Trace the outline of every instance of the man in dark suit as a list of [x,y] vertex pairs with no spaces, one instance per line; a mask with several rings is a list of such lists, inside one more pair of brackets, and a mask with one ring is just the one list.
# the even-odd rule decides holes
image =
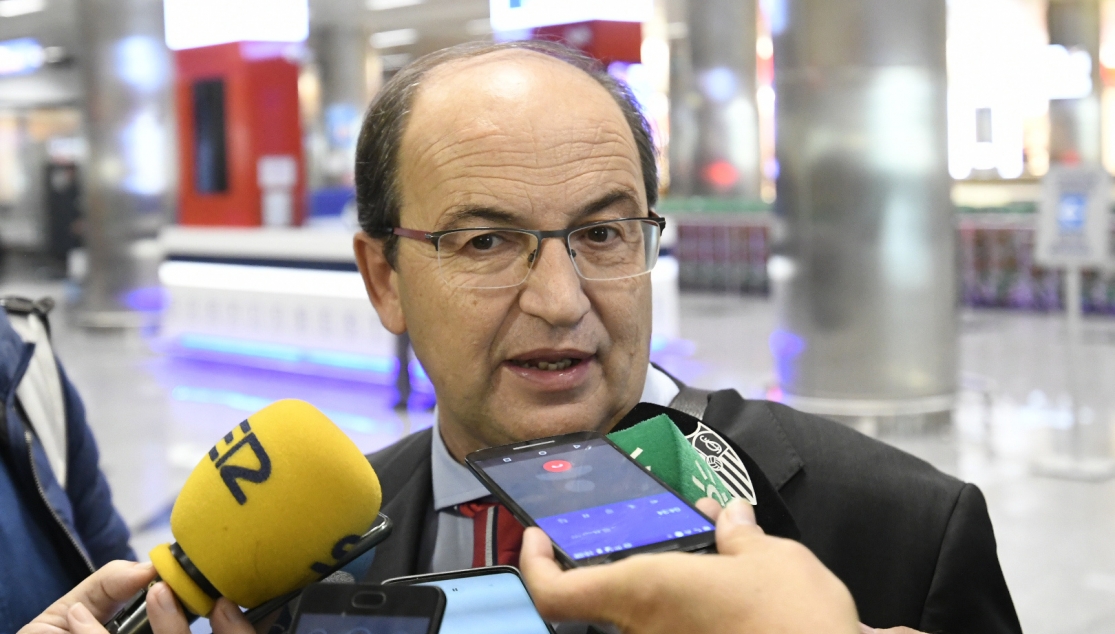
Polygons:
[[663,221],[653,214],[658,185],[652,136],[629,93],[585,58],[552,44],[521,43],[456,46],[420,59],[388,82],[366,114],[357,151],[357,201],[363,231],[355,237],[356,256],[368,293],[384,325],[397,335],[406,332],[437,393],[436,425],[369,457],[383,484],[385,511],[397,524],[393,535],[375,554],[366,579],[518,561],[512,537],[519,528],[461,463],[466,454],[484,447],[580,430],[615,431],[663,411],[732,485],[734,495],[753,501],[759,524],[767,533],[800,540],[849,588],[863,622],[873,627],[908,626],[931,632],[1019,632],[1020,627],[998,562],[993,531],[979,490],[941,473],[926,463],[832,422],[765,401],[745,401],[732,389],[709,394],[682,385],[650,362],[651,276]]

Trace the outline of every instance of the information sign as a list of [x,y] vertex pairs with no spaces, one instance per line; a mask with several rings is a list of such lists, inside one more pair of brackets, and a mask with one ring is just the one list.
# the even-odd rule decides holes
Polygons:
[[1084,267],[1105,265],[1109,258],[1109,217],[1110,177],[1101,166],[1053,166],[1043,180],[1041,205],[1039,215],[1035,260],[1039,265],[1049,267]]

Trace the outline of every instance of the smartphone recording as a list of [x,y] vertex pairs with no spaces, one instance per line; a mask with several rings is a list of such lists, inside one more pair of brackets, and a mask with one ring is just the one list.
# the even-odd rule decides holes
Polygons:
[[594,433],[580,433],[484,450],[469,455],[467,463],[496,496],[522,521],[542,528],[572,566],[609,561],[639,552],[670,550],[702,550],[714,543],[714,523],[604,437]]

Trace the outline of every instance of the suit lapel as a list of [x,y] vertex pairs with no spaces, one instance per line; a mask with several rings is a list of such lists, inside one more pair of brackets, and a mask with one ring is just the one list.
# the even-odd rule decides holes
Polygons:
[[430,462],[430,434],[428,430],[415,435],[403,449],[384,461],[377,460],[380,454],[371,457],[373,464],[382,475],[385,501],[380,511],[393,520],[394,525],[391,536],[375,549],[375,555],[363,579],[367,583],[378,583],[390,578],[418,573],[420,544],[427,527],[427,517],[432,508],[433,501]]
[[721,390],[711,395],[705,417],[706,421],[744,447],[749,455],[758,465],[775,489],[779,490],[797,473],[803,468],[804,464],[764,401],[746,401],[734,390]]

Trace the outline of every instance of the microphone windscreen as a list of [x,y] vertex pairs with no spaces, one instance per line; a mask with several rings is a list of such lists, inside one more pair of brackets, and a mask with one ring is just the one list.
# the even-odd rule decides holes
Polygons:
[[709,466],[705,459],[689,442],[669,417],[662,414],[623,430],[609,434],[608,438],[642,465],[648,468],[682,497],[691,503],[705,497],[711,497],[723,506],[733,499],[733,495],[717,473]]
[[[193,470],[172,509],[171,530],[182,552],[219,594],[248,609],[317,580],[373,525],[382,502],[378,478],[360,449],[316,407],[299,400],[281,400],[257,412],[222,438]],[[185,583],[176,588],[172,578],[182,578],[182,571],[166,563],[168,552],[151,553],[157,569],[190,610],[205,616],[212,608],[212,601],[197,600],[197,584]]]

